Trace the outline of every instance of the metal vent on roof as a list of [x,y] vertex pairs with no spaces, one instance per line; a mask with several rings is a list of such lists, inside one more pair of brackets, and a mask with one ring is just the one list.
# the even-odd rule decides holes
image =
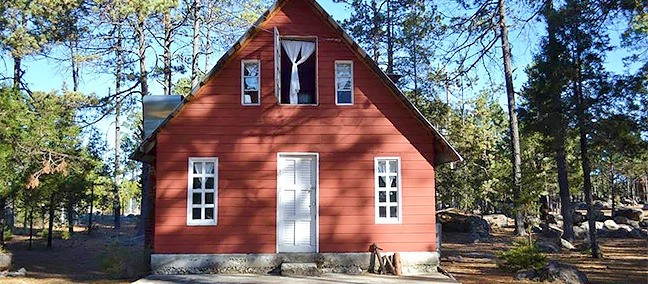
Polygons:
[[176,108],[182,101],[182,96],[176,95],[171,96],[155,95],[143,96],[143,120],[145,136],[149,137],[152,133]]

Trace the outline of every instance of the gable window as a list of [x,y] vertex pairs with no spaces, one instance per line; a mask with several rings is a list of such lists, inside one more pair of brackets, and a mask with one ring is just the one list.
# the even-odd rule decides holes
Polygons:
[[218,158],[211,157],[209,158],[189,158],[188,177],[187,221],[187,225],[217,225],[218,183]]
[[316,71],[316,52],[317,46],[315,38],[280,38],[280,59],[279,82],[280,97],[279,99],[281,104],[292,104],[290,105],[301,104],[312,105],[317,104]]
[[260,105],[260,60],[243,60],[241,63],[241,94],[242,96],[241,101],[242,105]]
[[353,66],[352,61],[336,61],[335,64],[336,105],[353,105]]
[[375,161],[375,213],[376,223],[401,223],[401,199],[400,158],[396,157],[376,157]]

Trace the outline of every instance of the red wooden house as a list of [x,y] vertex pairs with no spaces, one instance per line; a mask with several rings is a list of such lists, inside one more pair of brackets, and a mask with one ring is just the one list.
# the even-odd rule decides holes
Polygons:
[[238,271],[241,267],[264,273],[285,261],[317,261],[325,269],[366,269],[369,264],[368,247],[376,242],[386,251],[401,253],[406,271],[435,269],[438,262],[435,228],[435,166],[462,158],[410,102],[390,79],[314,0],[278,0],[218,62],[202,81],[148,136],[132,157],[152,165],[155,183],[154,253],[152,257],[152,270],[157,273]]

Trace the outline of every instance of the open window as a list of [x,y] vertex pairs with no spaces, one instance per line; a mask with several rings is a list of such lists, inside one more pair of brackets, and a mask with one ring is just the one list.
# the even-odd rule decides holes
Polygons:
[[316,38],[312,37],[305,38],[301,37],[280,37],[277,29],[275,27],[275,89],[278,99],[281,104],[300,105],[315,105],[318,103],[317,98],[317,59],[316,61],[317,47]]

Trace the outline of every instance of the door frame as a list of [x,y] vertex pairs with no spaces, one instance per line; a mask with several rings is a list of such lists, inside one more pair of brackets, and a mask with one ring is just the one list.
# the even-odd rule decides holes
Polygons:
[[276,206],[275,210],[276,218],[276,225],[275,223],[276,234],[275,249],[276,253],[279,253],[279,233],[280,225],[279,227],[280,219],[279,211],[280,203],[280,188],[279,184],[280,180],[280,175],[279,162],[282,157],[289,156],[307,157],[309,156],[314,158],[315,162],[315,218],[314,222],[315,228],[315,234],[316,248],[315,253],[319,253],[320,249],[319,242],[320,241],[319,234],[319,192],[320,194],[319,185],[320,180],[319,169],[319,153],[315,152],[277,152],[276,169],[277,173]]

